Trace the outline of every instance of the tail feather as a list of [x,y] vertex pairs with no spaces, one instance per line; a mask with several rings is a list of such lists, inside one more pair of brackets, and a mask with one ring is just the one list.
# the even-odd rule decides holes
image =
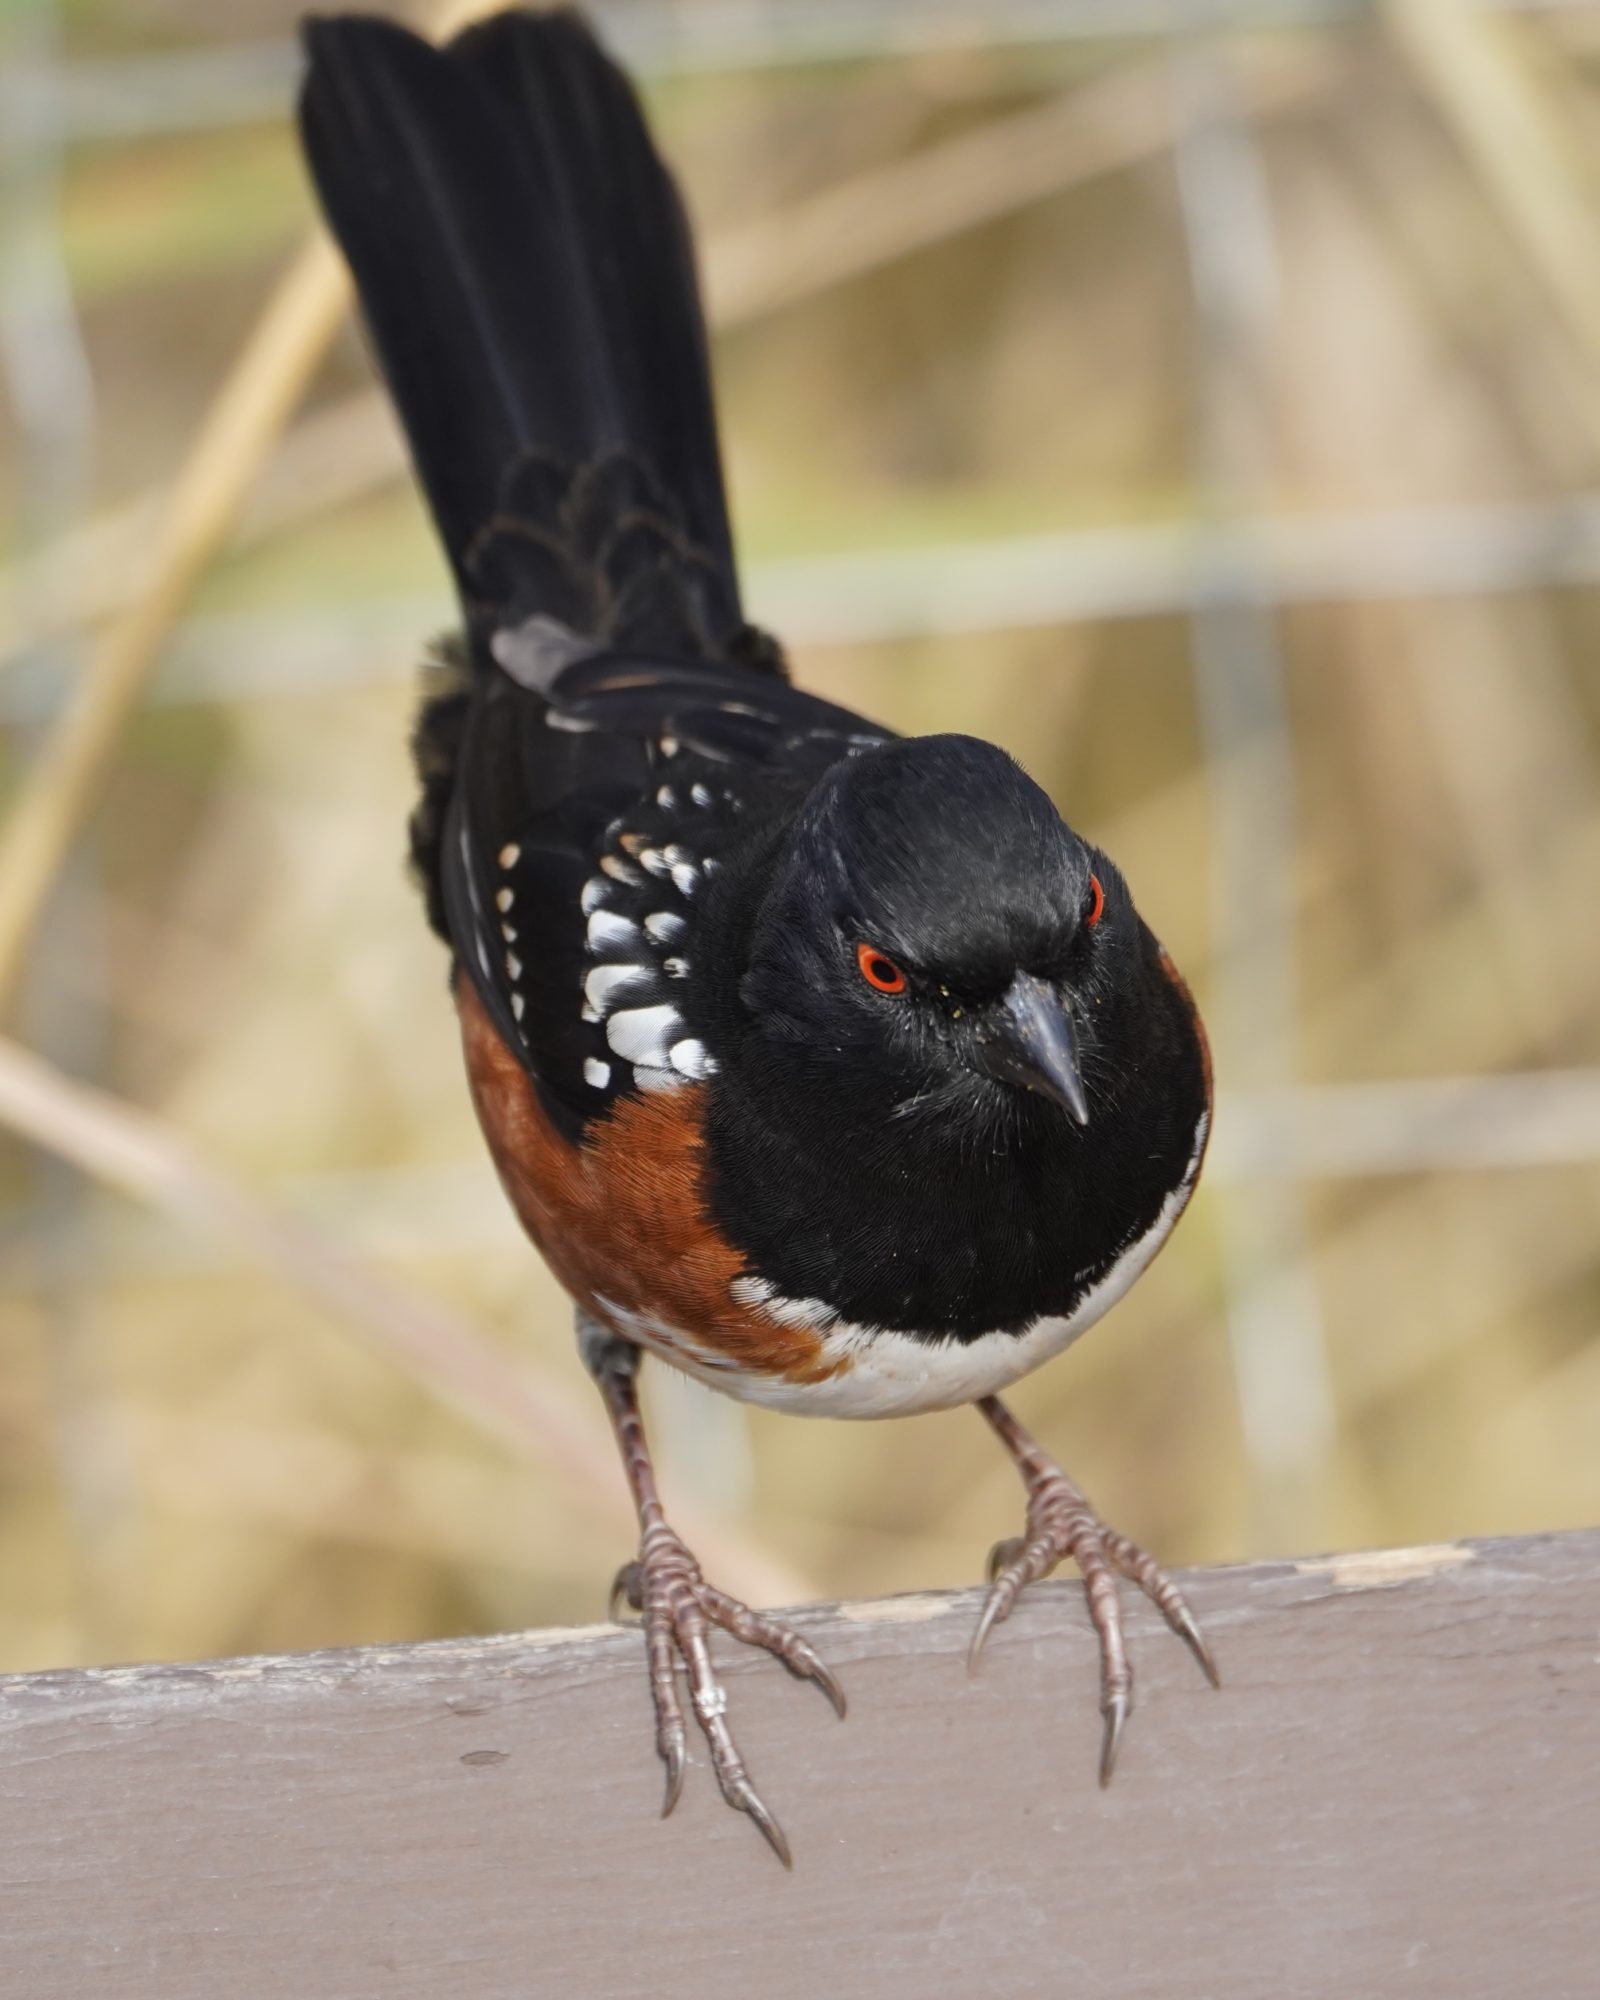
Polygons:
[[344,16],[307,21],[309,69],[300,105],[302,138],[323,205],[354,272],[365,315],[469,615],[524,616],[540,610],[614,637],[664,636],[709,651],[732,645],[742,625],[691,242],[675,188],[654,150],[632,90],[575,14],[509,12],[468,30],[441,50],[379,18]]
[[452,47],[496,95],[509,122],[535,118],[547,135],[551,153],[565,168],[565,195],[596,321],[609,335],[606,357],[627,444],[642,453],[681,508],[689,533],[732,574],[733,559],[705,335],[690,232],[676,187],[654,148],[631,87],[575,14],[508,12],[467,30]]

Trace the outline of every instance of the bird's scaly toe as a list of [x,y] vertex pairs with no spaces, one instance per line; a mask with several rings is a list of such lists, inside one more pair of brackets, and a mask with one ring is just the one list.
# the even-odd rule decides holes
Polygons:
[[657,1719],[657,1748],[667,1769],[663,1816],[670,1814],[681,1793],[687,1760],[687,1727],[677,1679],[680,1662],[686,1676],[695,1716],[705,1736],[724,1801],[751,1818],[786,1867],[793,1865],[784,1829],[753,1785],[726,1718],[727,1695],[711,1660],[709,1634],[718,1625],[740,1641],[769,1651],[799,1677],[815,1681],[842,1717],[846,1698],[832,1673],[807,1641],[787,1625],[756,1612],[705,1581],[692,1554],[674,1532],[659,1523],[647,1531],[638,1559],[622,1568],[613,1587],[613,1605],[623,1599],[642,1613],[649,1659],[649,1675]]
[[1026,1536],[997,1543],[989,1558],[990,1587],[974,1635],[968,1663],[974,1666],[992,1628],[1009,1615],[1021,1591],[1070,1556],[1079,1567],[1100,1650],[1102,1739],[1098,1776],[1102,1787],[1110,1783],[1133,1700],[1133,1674],[1125,1647],[1118,1575],[1137,1584],[1162,1613],[1170,1628],[1183,1640],[1214,1687],[1221,1685],[1215,1664],[1195,1617],[1180,1591],[1150,1555],[1129,1538],[1105,1526],[1084,1494],[1057,1467],[1035,1463],[1024,1468],[1028,1494]]

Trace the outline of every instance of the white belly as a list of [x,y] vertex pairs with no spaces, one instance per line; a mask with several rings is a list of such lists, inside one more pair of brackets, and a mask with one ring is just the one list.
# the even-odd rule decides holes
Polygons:
[[1042,1317],[1020,1331],[990,1331],[964,1341],[926,1338],[847,1322],[823,1301],[786,1299],[758,1280],[738,1279],[733,1288],[742,1301],[784,1324],[812,1329],[821,1342],[820,1360],[845,1363],[825,1381],[797,1382],[740,1370],[691,1334],[605,1300],[599,1302],[620,1331],[700,1381],[741,1400],[797,1414],[839,1418],[880,1418],[951,1408],[1003,1390],[1063,1350],[1125,1294],[1165,1243],[1191,1194],[1205,1148],[1209,1116],[1202,1115],[1189,1168],[1148,1230],[1125,1248],[1117,1260],[1068,1315]]

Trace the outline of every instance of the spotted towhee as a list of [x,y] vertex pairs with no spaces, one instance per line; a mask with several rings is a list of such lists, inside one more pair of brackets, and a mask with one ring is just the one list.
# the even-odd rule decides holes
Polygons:
[[1059,1352],[1127,1290],[1166,1239],[1196,1183],[1210,1119],[1207,1045],[1190,996],[1108,858],[1078,836],[1009,755],[960,734],[905,739],[792,687],[778,646],[743,619],[689,233],[628,84],[574,14],[507,12],[436,48],[377,18],[312,20],[300,123],[317,190],[346,256],[460,592],[466,636],[444,655],[415,736],[423,791],[410,834],[433,925],[449,946],[472,1096],[511,1203],[576,1302],[580,1342],[616,1429],[642,1532],[619,1586],[643,1616],[669,1810],[682,1784],[687,1733],[675,1675],[680,1658],[723,1793],[789,1856],[731,1738],[707,1642],[712,1625],[766,1648],[844,1705],[831,1674],[803,1638],[715,1590],[665,1520],[640,1422],[634,1376],[646,1351],[730,1395],[802,1414],[878,1418],[975,1402],[1016,1462],[1027,1492],[1026,1534],[997,1548],[973,1655],[1025,1586],[1070,1554],[1081,1569],[1102,1652],[1102,1781],[1109,1778],[1131,1696],[1116,1577],[1143,1587],[1212,1673],[1192,1615],[1150,1557],[1112,1529],[999,1402],[997,1392]]

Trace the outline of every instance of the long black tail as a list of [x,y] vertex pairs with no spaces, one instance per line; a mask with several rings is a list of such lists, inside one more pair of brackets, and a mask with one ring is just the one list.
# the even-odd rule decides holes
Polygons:
[[304,31],[310,66],[300,104],[301,133],[322,204],[354,274],[368,325],[472,624],[544,613],[622,644],[651,642],[719,653],[736,638],[741,617],[691,242],[676,190],[654,149],[630,86],[575,13],[502,13],[437,49],[396,25],[361,15],[308,20]]

